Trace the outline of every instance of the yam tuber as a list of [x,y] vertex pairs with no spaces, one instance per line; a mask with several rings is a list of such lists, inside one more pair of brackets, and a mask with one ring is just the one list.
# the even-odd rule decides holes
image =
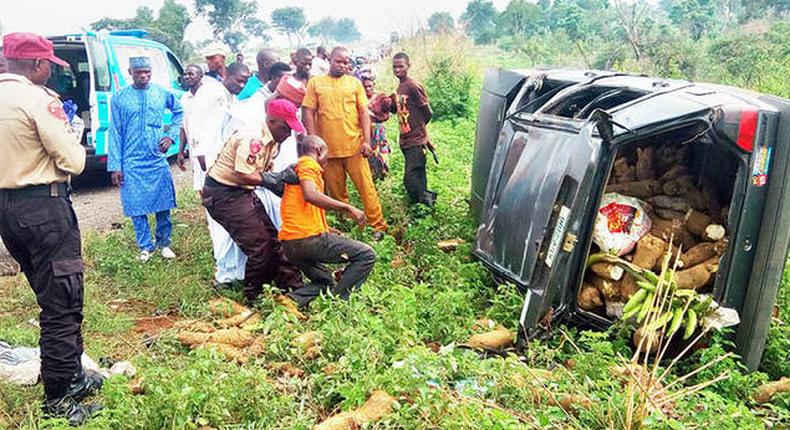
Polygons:
[[636,249],[632,262],[636,265],[644,269],[651,270],[657,267],[661,264],[662,258],[667,251],[669,244],[660,238],[648,233],[637,242]]
[[619,286],[617,282],[604,278],[594,275],[590,276],[590,284],[599,290],[606,300],[615,300],[619,298]]
[[665,183],[682,177],[690,177],[688,166],[680,164],[670,168],[663,173],[659,178],[660,181]]
[[676,166],[682,165],[688,158],[689,149],[687,145],[662,145],[655,150],[654,165],[657,170],[662,173],[662,176],[671,169]]
[[628,274],[626,274],[620,284],[620,296],[625,300],[630,299],[632,295],[636,293],[639,289],[636,279],[632,276]]
[[513,345],[515,338],[515,334],[504,328],[501,328],[496,330],[471,336],[466,344],[474,349],[495,350],[500,350]]
[[609,263],[601,262],[603,263],[596,263],[591,265],[590,268],[592,272],[601,277],[607,279],[614,281],[618,281],[622,279],[624,272],[622,268],[616,265]]
[[661,341],[662,334],[654,331],[646,330],[643,325],[636,330],[633,336],[633,342],[636,347],[649,354],[657,352]]
[[727,242],[723,240],[718,242],[703,242],[691,248],[683,255],[682,260],[686,267],[692,267],[709,260],[717,256],[721,256],[726,252]]
[[688,201],[682,197],[675,197],[664,195],[657,195],[648,199],[648,202],[657,209],[662,209],[676,211],[685,214],[690,208]]
[[696,243],[689,231],[685,228],[683,220],[668,220],[658,217],[652,219],[651,234],[665,241],[682,246],[682,249],[688,249],[696,244]]
[[217,315],[227,318],[250,310],[248,308],[232,300],[223,297],[214,299],[209,302],[209,311]]
[[612,192],[622,194],[627,196],[645,199],[652,197],[661,191],[661,184],[656,180],[647,180],[643,181],[637,181],[612,184],[607,185],[605,190],[607,193]]
[[684,270],[675,272],[674,279],[677,283],[679,289],[697,289],[706,285],[713,279],[713,275],[718,271],[719,257],[714,257],[706,261],[697,265]]
[[183,331],[177,335],[179,339],[183,344],[190,346],[206,343],[221,343],[233,346],[239,348],[243,348],[252,344],[254,340],[254,336],[250,333],[244,330],[237,328],[232,328],[228,329],[223,329],[210,333],[203,333]]
[[712,218],[706,214],[699,211],[695,209],[690,209],[686,214],[684,218],[686,228],[693,234],[699,237],[702,237],[707,226],[712,224]]
[[249,358],[242,349],[224,343],[207,342],[195,346],[201,348],[213,349],[225,356],[226,360],[234,361],[239,364],[246,364],[249,360]]
[[758,387],[754,395],[754,399],[759,403],[767,403],[771,401],[774,396],[778,394],[790,392],[790,378],[781,378],[780,380],[766,383]]
[[580,291],[578,299],[578,303],[580,308],[586,310],[591,311],[602,306],[604,304],[602,299],[601,292],[595,287],[589,284],[585,283],[582,287]]
[[255,312],[248,310],[241,313],[235,315],[228,318],[221,319],[214,322],[221,327],[228,328],[233,327],[237,327],[241,325],[246,322],[249,318],[256,314]]
[[705,228],[702,238],[705,240],[715,242],[722,240],[726,234],[726,229],[722,225],[716,224],[711,224]]
[[615,161],[613,168],[615,182],[619,183],[624,182],[631,182],[636,180],[636,172],[634,167],[627,163],[627,159],[623,157],[618,157]]
[[368,423],[376,421],[393,412],[393,404],[396,400],[385,392],[380,390],[375,390],[371,395],[369,399],[360,407],[353,411],[338,414],[313,427],[313,430],[356,430]]
[[653,166],[654,150],[652,147],[645,147],[643,148],[637,148],[637,162],[635,167],[636,173],[636,177],[638,181],[651,180],[656,179],[656,174]]
[[684,212],[677,211],[668,209],[656,208],[653,212],[659,217],[669,220],[683,219],[685,214]]

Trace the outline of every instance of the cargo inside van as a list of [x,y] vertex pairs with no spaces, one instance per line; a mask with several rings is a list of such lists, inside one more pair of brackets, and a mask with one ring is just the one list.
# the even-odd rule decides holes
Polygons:
[[55,42],[55,55],[69,63],[69,67],[64,67],[52,64],[52,75],[46,86],[59,94],[62,101],[72,100],[77,106],[77,115],[84,122],[85,126],[81,142],[84,146],[88,145],[91,129],[91,117],[90,108],[91,84],[92,74],[85,44],[80,41],[73,42]]

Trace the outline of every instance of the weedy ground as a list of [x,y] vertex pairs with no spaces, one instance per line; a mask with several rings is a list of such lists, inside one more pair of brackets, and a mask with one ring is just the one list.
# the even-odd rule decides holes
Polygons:
[[[308,429],[331,414],[360,406],[374,389],[384,389],[398,400],[394,413],[367,428],[388,429],[624,429],[626,393],[612,369],[631,355],[629,335],[616,328],[606,332],[590,332],[559,326],[546,341],[533,341],[520,354],[482,356],[465,348],[439,347],[464,342],[474,331],[475,320],[485,316],[512,329],[516,325],[522,298],[513,286],[497,284],[470,252],[475,229],[468,208],[475,118],[440,120],[429,128],[442,164],[429,164],[429,183],[440,197],[434,214],[408,208],[401,182],[402,156],[394,150],[391,175],[377,185],[392,233],[379,243],[347,221],[330,216],[330,224],[372,245],[378,254],[377,266],[365,286],[347,302],[322,297],[311,306],[308,322],[296,320],[266,294],[259,309],[264,317],[260,333],[266,336],[266,354],[244,365],[228,363],[213,352],[187,350],[177,341],[174,330],[137,320],[166,315],[173,319],[208,317],[207,301],[216,295],[210,286],[213,265],[203,212],[192,190],[179,191],[179,209],[175,211],[174,249],[180,258],[173,263],[156,258],[145,264],[137,261],[131,225],[102,236],[88,234],[84,239],[86,305],[84,330],[88,355],[133,361],[144,381],[145,395],[131,395],[126,377],[110,378],[97,398],[106,408],[83,428],[88,429],[194,429],[200,427],[258,429]],[[763,371],[747,375],[736,359],[728,359],[686,382],[690,384],[712,378],[727,369],[732,377],[674,403],[669,411],[651,414],[640,426],[646,429],[758,429],[790,425],[790,395],[779,396],[772,406],[758,406],[749,399],[756,384],[790,374],[788,355],[790,310],[790,275],[786,274],[779,302],[780,308],[768,345]],[[36,345],[38,333],[30,321],[36,319],[37,305],[23,276],[0,282],[0,339],[19,345]],[[0,386],[0,429],[67,428],[62,421],[40,420],[41,387]],[[678,371],[686,372],[721,355],[730,346],[726,336],[716,336],[705,349],[686,359]],[[317,331],[322,341],[319,356],[309,359],[290,342],[306,331]],[[284,377],[267,364],[284,361],[305,371],[303,377]],[[456,238],[467,241],[452,253],[439,251],[437,241]],[[544,393],[548,392],[586,399],[566,407]],[[390,121],[389,132],[395,141],[397,123]],[[480,79],[476,76],[473,91],[479,94]],[[551,371],[539,374],[533,368]]]

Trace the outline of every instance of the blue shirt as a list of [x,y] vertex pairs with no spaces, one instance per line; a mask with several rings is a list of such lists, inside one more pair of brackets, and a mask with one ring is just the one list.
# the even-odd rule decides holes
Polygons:
[[265,84],[261,82],[257,74],[253,74],[248,80],[245,86],[241,92],[237,96],[238,100],[244,100],[250,97],[262,87]]

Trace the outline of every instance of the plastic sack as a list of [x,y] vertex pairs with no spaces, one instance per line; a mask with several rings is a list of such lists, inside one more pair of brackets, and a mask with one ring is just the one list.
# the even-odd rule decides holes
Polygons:
[[593,234],[593,241],[603,252],[621,256],[628,254],[633,250],[640,238],[650,231],[652,223],[645,211],[646,204],[637,198],[626,196],[616,193],[606,193],[603,198],[596,217]]

